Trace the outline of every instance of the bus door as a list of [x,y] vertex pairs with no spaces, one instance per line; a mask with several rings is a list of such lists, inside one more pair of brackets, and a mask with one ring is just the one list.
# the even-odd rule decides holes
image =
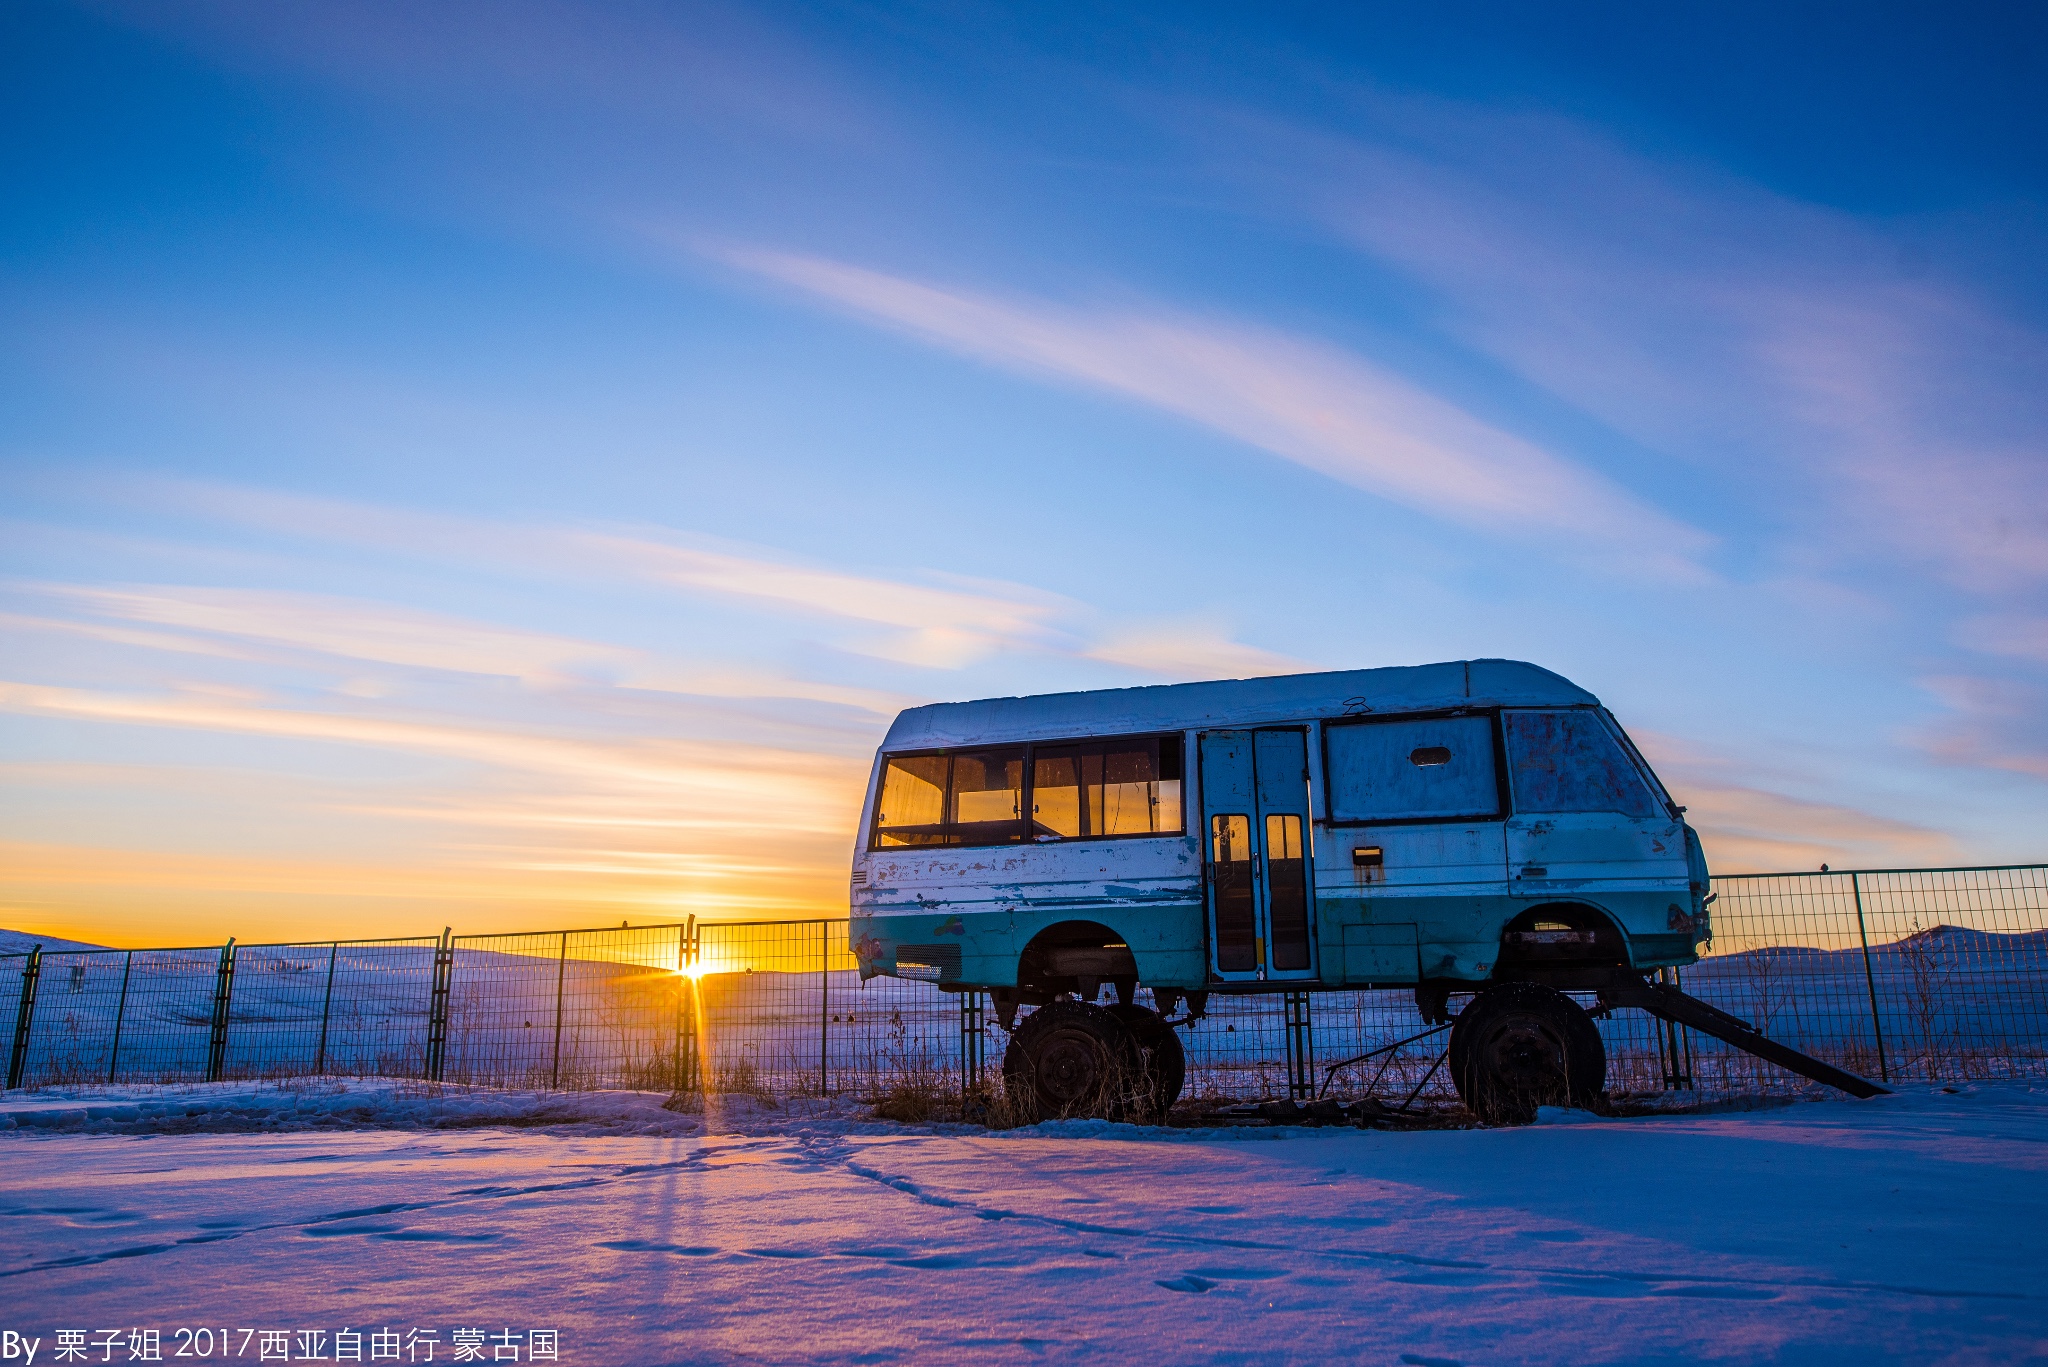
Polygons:
[[1222,979],[1241,981],[1314,978],[1308,776],[1305,732],[1299,728],[1208,732],[1199,737],[1212,969]]

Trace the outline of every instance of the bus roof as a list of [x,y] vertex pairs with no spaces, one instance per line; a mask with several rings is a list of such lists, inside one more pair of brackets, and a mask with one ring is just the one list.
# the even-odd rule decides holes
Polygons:
[[892,752],[984,744],[1300,722],[1343,715],[1373,715],[1471,707],[1597,705],[1597,698],[1557,674],[1523,661],[1484,659],[1415,666],[1327,672],[932,704],[903,711],[892,725],[881,748]]

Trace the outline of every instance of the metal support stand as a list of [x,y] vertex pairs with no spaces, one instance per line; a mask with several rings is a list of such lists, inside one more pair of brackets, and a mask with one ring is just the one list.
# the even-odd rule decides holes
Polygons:
[[[1673,1020],[1657,1019],[1656,1038],[1664,1090],[1691,1090],[1694,1086],[1690,1035],[1684,1026]],[[1680,985],[1677,970],[1668,968],[1658,971],[1657,980],[1678,989]]]
[[107,1080],[109,1086],[115,1082],[125,1009],[132,969],[134,950],[129,950],[126,955],[124,969],[112,1039]]
[[1890,1089],[1802,1053],[1762,1035],[1751,1025],[1687,994],[1666,982],[1618,977],[1600,989],[1600,1004],[1604,1007],[1638,1007],[1664,1020],[1675,1022],[1733,1045],[1742,1051],[1860,1098],[1889,1094]]
[[980,991],[965,991],[960,994],[961,1091],[963,1111],[984,1093],[985,1075],[986,1021],[986,994]]
[[231,937],[222,950],[218,968],[212,1013],[207,1072],[207,1081],[219,1081],[223,1077],[235,963],[235,940]]
[[1851,872],[1851,881],[1865,971],[1877,1055],[1882,1080],[1889,1080],[1888,1064],[1882,1030],[1864,910],[1860,889],[1860,876]]
[[324,1074],[335,973],[338,954],[338,942],[330,944],[330,962],[327,974],[322,1016],[314,1069],[314,1074]]
[[1316,1094],[1316,1086],[1311,1017],[1310,994],[1305,992],[1287,992],[1284,997],[1286,1018],[1286,1045],[1289,1097],[1297,1102],[1313,1100]]
[[424,1079],[431,1082],[439,1082],[443,1079],[450,1010],[450,994],[453,960],[452,928],[444,927],[444,932],[436,947],[430,1005]]
[[677,968],[679,986],[676,1023],[675,1062],[673,1090],[678,1093],[696,1093],[702,1090],[697,1011],[698,980],[689,974],[698,962],[699,950],[698,933],[694,916],[679,928]]
[[7,1088],[12,1089],[22,1086],[32,1025],[35,1001],[40,977],[42,952],[40,945],[36,945],[30,952],[23,970],[23,979],[7,1076]]
[[829,1052],[829,983],[831,922],[821,921],[820,1006],[819,1026],[820,1036],[819,1094],[822,1099],[828,1092]]
[[557,1003],[555,1017],[550,1089],[559,1089],[562,1027],[563,1023],[563,1001],[566,965],[566,951],[568,932],[561,933],[558,963]]

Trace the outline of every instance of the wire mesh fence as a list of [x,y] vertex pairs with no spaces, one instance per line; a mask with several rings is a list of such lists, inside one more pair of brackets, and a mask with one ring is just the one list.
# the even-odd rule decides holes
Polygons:
[[[51,952],[0,957],[0,1022],[14,1025],[7,1086],[264,1078],[322,1074],[403,1076],[455,1083],[557,1089],[630,1088],[770,1095],[932,1093],[978,1089],[999,1065],[1004,1037],[981,996],[904,978],[860,979],[841,918],[300,944]],[[1685,990],[1801,1051],[1872,1077],[1937,1081],[2048,1075],[2048,865],[1732,876],[1715,879],[1715,939],[1698,964],[1674,975]],[[1443,1033],[1426,1031],[1407,991],[1343,991],[1210,997],[1206,1015],[1183,1032],[1191,1099],[1214,1102],[1313,1095],[1449,1096]],[[1802,1080],[1718,1041],[1633,1011],[1600,1018],[1611,1091],[1681,1088],[1750,1093],[1802,1088]]]

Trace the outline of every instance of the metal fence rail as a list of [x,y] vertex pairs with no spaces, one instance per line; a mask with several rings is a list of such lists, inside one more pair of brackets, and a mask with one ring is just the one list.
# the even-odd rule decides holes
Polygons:
[[[819,919],[296,944],[36,953],[0,957],[0,1022],[13,1024],[7,1086],[377,1074],[499,1086],[863,1095],[973,1090],[1000,1064],[1004,1039],[979,996],[894,978],[860,982],[843,919]],[[1717,877],[1712,950],[1678,977],[1686,991],[1829,1063],[1890,1080],[2048,1076],[2048,865]],[[1423,1029],[1407,992],[1334,992],[1210,998],[1208,1015],[1185,1034],[1190,1097],[1216,1100],[1359,1093],[1449,1095],[1441,1034],[1387,1049]],[[1615,1092],[1681,1087],[1750,1092],[1801,1088],[1801,1080],[1714,1040],[1630,1011],[1600,1020]]]

